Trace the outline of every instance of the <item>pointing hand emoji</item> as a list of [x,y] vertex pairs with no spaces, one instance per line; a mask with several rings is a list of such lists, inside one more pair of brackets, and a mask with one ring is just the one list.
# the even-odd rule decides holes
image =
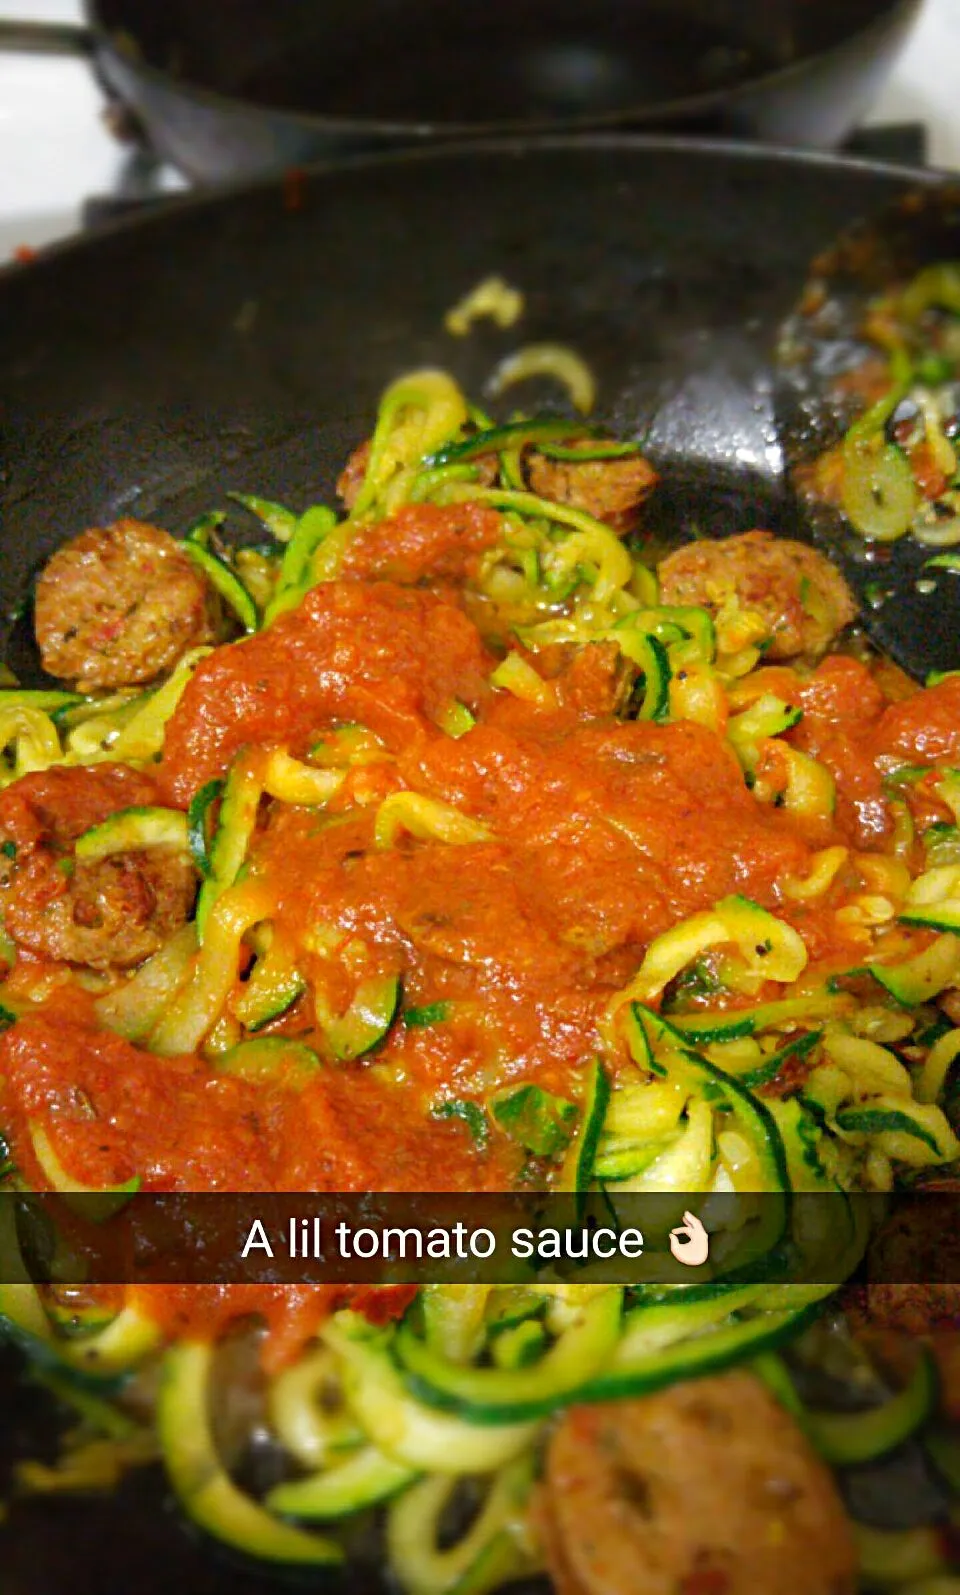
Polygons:
[[709,1235],[699,1218],[690,1211],[685,1211],[682,1224],[670,1232],[669,1241],[671,1253],[676,1260],[682,1264],[690,1266],[699,1266],[707,1261],[709,1252]]

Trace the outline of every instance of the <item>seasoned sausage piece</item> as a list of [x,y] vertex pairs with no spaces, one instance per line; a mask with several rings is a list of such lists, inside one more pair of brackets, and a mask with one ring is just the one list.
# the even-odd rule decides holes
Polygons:
[[867,1276],[873,1283],[847,1286],[842,1300],[848,1321],[854,1333],[896,1331],[914,1340],[944,1330],[960,1331],[960,1285],[956,1284],[960,1259],[960,1242],[954,1222],[960,1175],[932,1168],[914,1194],[906,1195],[894,1206],[871,1241],[867,1262]]
[[[656,484],[657,474],[649,462],[638,456],[606,460],[558,461],[530,451],[524,463],[531,492],[584,511],[605,522],[622,536],[635,527],[640,507]],[[368,464],[370,445],[366,440],[350,456],[337,482],[337,491],[348,510],[352,510],[360,491]],[[489,487],[496,481],[499,464],[496,454],[485,454],[470,461],[478,474],[478,486]],[[582,447],[596,446],[596,439],[583,439]]]
[[[604,460],[586,460],[582,463],[554,460],[533,452],[527,459],[527,476],[532,493],[583,511],[604,522],[622,536],[636,527],[640,508],[657,483],[657,473],[647,460],[637,455]],[[583,441],[584,449],[596,445],[595,438]]]
[[36,636],[46,671],[83,689],[117,688],[149,682],[172,667],[187,649],[215,640],[219,614],[218,601],[204,578],[167,532],[127,517],[106,528],[89,529],[62,546],[47,563],[37,585],[35,611]]
[[561,1595],[852,1595],[856,1585],[856,1552],[851,1528],[832,1478],[788,1415],[753,1375],[738,1371],[676,1385],[648,1398],[570,1409],[549,1441],[539,1510],[548,1569]]
[[802,655],[817,656],[825,652],[835,637],[856,615],[856,604],[841,574],[822,554],[798,541],[777,538],[765,531],[756,530],[719,541],[697,541],[670,553],[658,567],[663,604],[702,606],[716,615],[735,600],[741,610],[759,614],[769,630],[768,657],[782,659]]
[[25,776],[0,794],[0,910],[7,933],[23,948],[42,957],[98,968],[134,966],[152,953],[188,918],[195,892],[195,874],[188,860],[170,849],[157,848],[113,855],[97,863],[77,863],[72,845],[82,833],[118,810],[157,802],[156,787],[150,778],[120,764],[90,767],[57,768]]
[[912,1340],[925,1337],[944,1329],[957,1329],[960,1324],[960,1286],[948,1283],[928,1284],[877,1283],[850,1287],[844,1294],[843,1303],[847,1319],[854,1334],[859,1335],[875,1331],[900,1333]]
[[[934,1354],[939,1371],[941,1408],[952,1422],[960,1421],[960,1285],[956,1284],[960,1247],[954,1222],[960,1177],[933,1169],[916,1197],[907,1198],[887,1218],[870,1245],[867,1271],[877,1282],[847,1286],[842,1299],[847,1322],[854,1336],[863,1341],[869,1351],[878,1347],[883,1358],[895,1365],[897,1358],[914,1353],[918,1340],[928,1343]],[[902,1276],[908,1280],[927,1279],[927,1283],[895,1282]],[[935,1200],[936,1192],[943,1193],[942,1205]]]

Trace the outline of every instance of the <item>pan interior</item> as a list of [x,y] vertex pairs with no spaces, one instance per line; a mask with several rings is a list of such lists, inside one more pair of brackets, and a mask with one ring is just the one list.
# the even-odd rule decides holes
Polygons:
[[[368,428],[382,387],[405,368],[443,364],[481,401],[496,362],[522,342],[563,340],[589,361],[597,377],[602,418],[620,432],[644,439],[665,475],[649,534],[664,541],[699,530],[715,535],[765,523],[788,531],[771,391],[770,356],[778,327],[799,293],[810,259],[853,215],[869,213],[908,185],[910,174],[836,161],[643,139],[518,142],[325,169],[307,175],[292,209],[278,184],[177,206],[0,276],[0,529],[1,656],[15,638],[14,663],[27,675],[29,627],[22,610],[32,572],[70,534],[127,513],[180,532],[233,488],[303,505],[330,496],[339,464]],[[132,1476],[121,1498],[19,1501],[0,1531],[4,1595],[159,1595],[173,1588],[185,1595],[278,1595],[302,1582],[227,1563],[181,1531],[156,1470]],[[17,1455],[51,1454],[56,1417],[6,1358],[0,1366],[0,1390],[8,1437],[0,1471]],[[496,271],[525,294],[525,317],[511,330],[482,324],[465,340],[444,331],[444,311],[481,278]],[[383,1584],[366,1571],[351,1578],[350,1595],[378,1595]],[[516,390],[517,404],[556,403],[556,392]]]

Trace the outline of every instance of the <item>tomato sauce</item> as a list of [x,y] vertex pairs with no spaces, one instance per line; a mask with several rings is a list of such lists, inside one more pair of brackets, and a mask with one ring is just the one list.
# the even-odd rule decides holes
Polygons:
[[487,677],[493,665],[471,623],[459,608],[433,594],[389,583],[331,582],[312,590],[298,608],[279,618],[269,630],[235,646],[217,650],[199,665],[168,727],[161,776],[171,801],[184,805],[203,783],[224,773],[233,754],[244,744],[280,745],[302,754],[323,728],[333,723],[361,722],[395,749],[430,727],[440,712],[459,700],[473,710],[488,695]]
[[363,579],[378,578],[411,585],[428,580],[433,584],[459,584],[476,575],[482,553],[499,541],[502,525],[500,515],[482,505],[470,502],[443,506],[431,504],[408,505],[384,521],[361,529],[348,549],[342,567],[345,575]]
[[41,1189],[48,1185],[32,1145],[30,1125],[42,1125],[55,1142],[56,1154],[70,1176],[93,1187],[120,1185],[138,1175],[143,1191],[193,1190],[255,1192],[503,1187],[515,1172],[516,1158],[493,1155],[479,1168],[464,1130],[431,1117],[415,1087],[396,1084],[392,1075],[367,1067],[324,1069],[299,1091],[280,1081],[267,1085],[216,1073],[200,1058],[155,1056],[111,1033],[86,1027],[59,1013],[27,1016],[0,1039],[4,1124],[24,1176]]
[[235,1285],[223,1286],[130,1286],[126,1301],[156,1322],[168,1338],[216,1338],[242,1317],[257,1318],[265,1331],[261,1351],[261,1366],[269,1377],[294,1362],[329,1314],[346,1305],[361,1313],[372,1323],[385,1324],[402,1315],[416,1293],[416,1286],[384,1285],[375,1287]]
[[[806,941],[812,969],[855,962],[858,944],[836,912],[863,883],[852,867],[813,908],[783,893],[784,881],[809,874],[817,848],[833,843],[884,852],[893,826],[885,778],[891,763],[960,757],[960,681],[890,703],[865,664],[832,657],[806,676],[787,668],[757,674],[804,712],[788,739],[828,767],[837,785],[836,814],[811,826],[756,798],[725,738],[695,722],[655,723],[617,718],[618,656],[607,646],[556,659],[550,701],[535,706],[489,687],[494,660],[455,594],[401,585],[399,580],[461,581],[494,537],[496,518],[466,506],[405,510],[390,523],[391,538],[361,535],[350,551],[349,578],[320,586],[264,633],[216,651],[199,665],[171,721],[157,778],[166,800],[182,806],[247,744],[278,745],[302,756],[331,726],[359,722],[382,738],[391,760],[357,769],[324,812],[278,804],[267,810],[249,853],[249,870],[271,893],[275,936],[293,950],[308,992],[265,1033],[295,1035],[317,1050],[323,1066],[305,1078],[240,1079],[197,1057],[158,1057],[95,1025],[89,1003],[53,998],[0,1037],[0,1120],[27,1181],[47,1184],[31,1133],[41,1126],[70,1177],[92,1186],[119,1185],[137,1175],[145,1191],[503,1190],[517,1182],[525,1154],[499,1133],[476,1146],[465,1119],[442,1114],[452,1098],[483,1104],[495,1090],[523,1078],[576,1100],[608,998],[634,975],[652,938],[729,894],[742,893],[796,926]],[[151,1287],[151,1309],[170,1333],[216,1331],[239,1312],[255,1311],[271,1325],[269,1356],[281,1362],[310,1335],[335,1298],[325,1291]],[[36,803],[50,801],[66,838],[130,800],[133,786],[104,766],[27,778],[0,796],[0,820],[29,847]],[[343,1014],[362,980],[384,972],[401,978],[404,1008],[434,1007],[431,1023],[393,1026],[383,1047],[354,1063],[339,1063],[325,1041],[316,1003]],[[400,834],[388,849],[376,846],[375,817],[383,796],[408,788],[473,820],[487,833],[463,846]],[[459,738],[442,733],[437,722],[457,703],[469,707],[477,723]],[[368,1293],[362,1310],[392,1310]]]
[[840,655],[823,660],[797,694],[804,717],[788,737],[794,745],[824,764],[836,783],[836,826],[840,839],[862,848],[882,846],[893,827],[881,772],[876,763],[870,738],[884,711],[885,699],[864,662]]
[[960,678],[951,676],[934,686],[886,708],[877,720],[869,745],[875,756],[887,755],[906,762],[922,764],[938,761],[960,760]]

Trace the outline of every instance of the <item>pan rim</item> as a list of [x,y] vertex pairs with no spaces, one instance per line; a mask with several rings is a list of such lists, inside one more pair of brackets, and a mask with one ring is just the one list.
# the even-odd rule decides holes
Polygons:
[[551,154],[632,154],[693,156],[719,168],[733,163],[744,169],[809,169],[901,179],[906,186],[934,187],[960,183],[957,174],[946,169],[883,161],[876,158],[773,144],[757,144],[747,140],[657,132],[599,131],[587,134],[563,133],[517,135],[456,141],[327,157],[273,173],[246,176],[153,200],[142,210],[111,218],[38,248],[27,258],[0,262],[0,287],[27,272],[91,250],[110,237],[155,229],[176,215],[211,213],[272,190],[281,196],[292,172],[306,185],[351,178],[368,171],[439,167],[509,157],[524,161]]

